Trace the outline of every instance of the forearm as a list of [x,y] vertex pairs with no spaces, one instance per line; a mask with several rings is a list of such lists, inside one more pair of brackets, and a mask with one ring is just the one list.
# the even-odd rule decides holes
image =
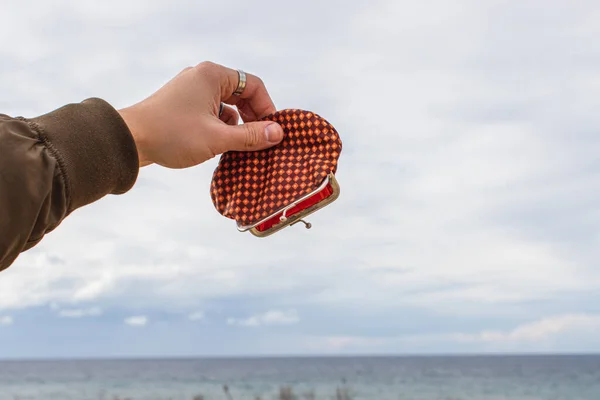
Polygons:
[[135,143],[129,129],[116,110],[101,99],[89,99],[81,103],[71,104],[39,117],[28,119],[0,115],[0,270],[9,267],[20,253],[36,245],[46,234],[54,229],[74,210],[91,203],[109,194],[121,194],[127,192],[134,184],[138,174],[139,164]]

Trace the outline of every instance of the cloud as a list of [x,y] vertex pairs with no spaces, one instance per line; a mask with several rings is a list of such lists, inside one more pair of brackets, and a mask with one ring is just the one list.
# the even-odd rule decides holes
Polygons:
[[14,322],[14,320],[12,316],[0,316],[0,326],[8,326],[13,324]]
[[203,312],[195,312],[188,315],[188,319],[192,321],[198,321],[204,319],[205,316]]
[[296,310],[288,310],[284,311],[272,310],[262,314],[258,314],[245,318],[237,319],[239,318],[228,318],[226,322],[230,325],[235,325],[249,327],[253,327],[267,325],[290,325],[298,323],[300,319]]
[[[193,312],[198,301],[256,295],[270,297],[273,303],[292,292],[303,302],[326,304],[357,302],[372,307],[413,305],[449,313],[488,312],[509,303],[539,301],[600,288],[600,273],[593,268],[600,247],[587,232],[600,222],[594,201],[600,193],[593,167],[598,140],[588,133],[600,124],[595,114],[581,111],[594,109],[597,99],[581,89],[596,87],[595,69],[572,64],[568,43],[589,43],[598,30],[581,10],[569,11],[567,18],[551,12],[540,18],[517,6],[521,20],[535,19],[535,27],[512,20],[511,35],[519,38],[517,47],[504,44],[503,22],[484,27],[478,23],[493,14],[506,23],[516,3],[476,5],[464,0],[451,7],[442,1],[434,2],[440,16],[433,19],[422,5],[378,0],[367,10],[346,10],[333,32],[316,24],[311,32],[317,44],[302,64],[286,63],[285,73],[277,66],[290,49],[282,45],[307,32],[295,19],[287,16],[277,37],[260,29],[238,30],[261,44],[251,53],[234,39],[232,46],[211,46],[212,30],[200,28],[216,24],[195,6],[157,2],[145,9],[143,18],[129,10],[117,16],[73,3],[56,11],[41,5],[38,23],[29,34],[31,47],[7,44],[2,50],[15,65],[0,78],[0,88],[20,110],[43,111],[61,101],[71,101],[89,93],[104,95],[115,104],[126,104],[157,87],[182,67],[197,62],[195,44],[202,43],[205,56],[250,67],[265,79],[278,105],[314,108],[338,126],[345,144],[339,171],[342,194],[339,201],[313,216],[315,228],[309,231],[291,228],[263,242],[236,232],[234,224],[218,215],[209,200],[208,185],[216,160],[183,172],[151,167],[142,170],[137,187],[128,194],[104,199],[73,214],[33,252],[28,252],[0,279],[0,309],[9,310],[60,301],[89,301]],[[138,32],[152,31],[159,15],[166,25],[164,39],[149,46],[138,43],[144,34],[115,42],[103,24],[131,22]],[[18,67],[44,55],[31,50],[39,46],[47,53],[42,70],[53,71],[51,80],[38,70]],[[548,43],[557,57],[550,63],[539,53],[537,43]],[[76,40],[66,33],[78,24],[86,24],[85,38]],[[20,90],[13,77],[20,77],[41,93]],[[323,16],[339,13],[333,4],[318,6]],[[137,59],[157,60],[140,75]],[[12,5],[4,14],[22,15],[20,6]],[[368,113],[376,97],[382,114]],[[55,26],[58,19],[64,28],[42,30],[41,26]],[[315,250],[298,255],[298,244]],[[554,40],[540,34],[552,26]],[[399,115],[393,124],[380,115]],[[384,90],[393,83],[402,93]],[[597,65],[592,54],[585,65]],[[290,89],[289,73],[297,77]],[[438,290],[439,284],[458,288]],[[569,67],[578,73],[563,75]],[[484,43],[495,43],[493,52]],[[561,9],[554,2],[547,9]],[[33,283],[37,291],[25,290]],[[244,2],[235,3],[250,11]]]
[[[199,308],[222,313],[232,325],[265,325],[262,315],[251,310],[269,310],[284,304],[302,315],[302,327],[331,337],[334,348],[385,347],[378,339],[365,339],[363,323],[340,329],[339,310],[358,309],[365,315],[379,315],[370,325],[379,336],[414,334],[453,349],[457,339],[431,336],[440,317],[450,318],[448,331],[472,335],[470,345],[480,348],[494,342],[481,340],[485,331],[504,343],[519,321],[534,321],[545,315],[593,315],[600,291],[600,235],[600,174],[597,164],[600,151],[600,95],[599,11],[593,2],[581,1],[571,8],[556,0],[544,2],[544,13],[517,0],[477,2],[471,0],[416,2],[385,0],[351,4],[310,0],[302,8],[269,0],[261,7],[239,0],[227,3],[240,13],[222,13],[218,2],[207,4],[152,0],[140,9],[138,2],[123,7],[115,0],[93,3],[63,0],[60,4],[12,2],[3,5],[0,35],[20,31],[19,41],[8,41],[0,47],[0,112],[16,115],[39,115],[68,102],[99,95],[118,107],[129,105],[154,91],[184,67],[208,59],[262,76],[278,108],[299,107],[317,111],[337,127],[345,144],[337,176],[343,190],[338,201],[308,218],[314,229],[292,227],[264,240],[236,232],[235,223],[217,214],[209,198],[209,184],[217,159],[187,170],[170,170],[154,166],[142,169],[136,187],[124,196],[109,196],[70,215],[65,222],[0,276],[0,313],[24,312],[42,305],[91,303],[132,316],[141,309],[190,317]],[[254,15],[266,19],[270,9],[280,10],[269,26],[256,25]],[[403,326],[389,316],[406,316],[407,309],[422,311]],[[313,18],[315,8],[327,24]],[[30,29],[20,30],[25,15]]]
[[94,316],[98,316],[102,314],[102,309],[98,307],[92,307],[94,308],[82,309],[63,309],[58,312],[58,316],[64,318],[78,318]]
[[315,338],[306,341],[307,348],[308,348],[314,351],[326,353],[335,353],[346,350],[354,351],[367,349],[375,349],[379,347],[392,345],[397,339],[371,337],[351,336],[327,336],[329,337]]
[[456,335],[457,340],[471,342],[490,342],[494,343],[521,342],[536,342],[562,335],[571,332],[587,332],[596,333],[600,331],[600,315],[590,314],[569,314],[565,315],[553,316],[528,323],[523,324],[509,331],[486,331],[475,334],[460,334]]
[[147,316],[132,316],[125,319],[124,322],[126,325],[134,327],[141,327],[146,326],[149,320]]
[[387,336],[383,335],[366,336],[350,335],[307,336],[298,341],[309,351],[327,353],[387,353],[400,354],[423,353],[452,353],[467,354],[487,352],[547,352],[556,346],[568,350],[580,351],[587,346],[597,346],[600,342],[597,334],[600,330],[600,314],[579,313],[550,316],[520,324],[511,329],[503,330],[483,330],[472,333],[444,331]]

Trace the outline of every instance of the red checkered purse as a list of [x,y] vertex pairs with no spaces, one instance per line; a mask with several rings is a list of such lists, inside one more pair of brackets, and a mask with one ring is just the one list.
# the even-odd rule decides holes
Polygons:
[[278,145],[262,151],[244,152],[231,151],[221,155],[218,165],[213,174],[211,185],[211,198],[217,211],[227,218],[236,220],[239,232],[249,231],[256,236],[264,237],[302,221],[308,229],[312,226],[302,218],[333,202],[339,195],[339,185],[335,176],[342,147],[342,143],[338,133],[332,125],[320,116],[312,112],[298,109],[285,109],[268,116],[262,119],[278,122],[284,130],[284,138]]

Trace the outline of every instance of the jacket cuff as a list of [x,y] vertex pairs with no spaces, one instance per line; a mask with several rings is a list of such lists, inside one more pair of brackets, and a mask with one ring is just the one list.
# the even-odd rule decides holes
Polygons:
[[138,154],[132,134],[116,109],[102,99],[91,98],[79,103],[69,104],[44,115],[27,120],[39,134],[41,139],[55,156],[64,175],[67,185],[68,213],[93,202],[108,194],[122,194],[131,189],[137,179],[139,168]]

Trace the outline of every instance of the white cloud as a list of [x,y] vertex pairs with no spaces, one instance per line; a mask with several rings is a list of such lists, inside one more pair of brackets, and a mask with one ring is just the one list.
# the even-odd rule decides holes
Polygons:
[[374,349],[391,344],[396,341],[395,339],[371,337],[351,336],[327,336],[329,337],[318,338],[314,338],[311,340],[307,340],[307,348],[318,352],[329,353],[336,353],[345,350],[370,349]]
[[0,316],[0,326],[8,326],[13,324],[14,322],[14,320],[12,316]]
[[203,312],[195,312],[188,315],[188,319],[192,321],[198,321],[204,319],[205,316]]
[[58,317],[69,318],[78,318],[94,316],[98,316],[102,314],[102,309],[98,307],[92,307],[94,308],[82,309],[63,309],[58,312]]
[[266,325],[289,325],[299,323],[299,317],[296,310],[287,310],[283,311],[277,310],[271,310],[262,314],[258,314],[245,318],[237,319],[239,318],[228,318],[226,322],[230,325],[235,325],[251,327]]
[[600,315],[590,314],[569,314],[549,317],[521,325],[509,331],[486,331],[475,334],[459,334],[455,336],[457,340],[472,342],[490,342],[495,343],[518,342],[536,342],[559,336],[571,332],[578,332],[576,333],[589,332],[596,333],[600,331]]
[[591,346],[600,345],[598,334],[600,330],[600,314],[588,314],[583,313],[551,316],[528,322],[506,330],[484,330],[474,333],[450,332],[431,332],[393,336],[329,335],[304,337],[297,340],[306,351],[331,354],[342,353],[393,354],[400,353],[405,354],[448,353],[469,354],[487,352],[548,352],[558,348],[567,351],[579,352]]
[[126,318],[124,321],[125,324],[134,327],[142,327],[147,325],[148,321],[149,321],[147,316],[133,316]]
[[[314,229],[293,227],[264,240],[236,232],[235,223],[217,214],[209,199],[209,182],[216,160],[185,171],[149,167],[142,170],[136,187],[125,195],[107,197],[70,215],[65,222],[0,276],[0,312],[43,305],[93,301],[103,307],[145,307],[188,314],[206,302],[261,297],[269,310],[283,298],[317,307],[358,306],[367,309],[417,307],[432,314],[498,316],[544,315],[567,297],[574,312],[595,302],[600,291],[600,246],[598,201],[600,190],[598,168],[600,109],[600,27],[595,3],[583,1],[565,9],[564,2],[546,1],[543,13],[516,0],[479,2],[468,0],[419,2],[380,0],[344,8],[342,14],[336,2],[318,2],[320,16],[337,16],[327,26],[305,17],[314,10],[315,0],[300,10],[278,2],[277,32],[252,25],[253,5],[233,0],[242,12],[226,18],[230,28],[219,37],[231,44],[223,47],[214,38],[218,4],[209,5],[213,13],[176,1],[154,1],[139,14],[133,5],[117,15],[109,13],[119,2],[107,1],[90,8],[86,2],[63,1],[60,8],[40,1],[34,8],[17,1],[3,7],[0,33],[14,32],[23,14],[31,18],[31,29],[0,47],[0,90],[10,102],[0,100],[0,112],[32,116],[89,96],[104,97],[116,106],[128,105],[153,91],[182,68],[205,58],[257,73],[265,80],[278,107],[308,107],[329,119],[340,131],[344,144],[338,175],[343,193],[337,202],[310,217]],[[297,49],[286,45],[308,34],[315,45],[302,63],[295,62]],[[229,319],[230,324],[265,325],[261,315]],[[104,27],[124,23],[135,24],[133,37]],[[159,19],[164,30],[159,40],[147,45],[156,27]],[[333,343],[350,343],[351,332]],[[493,334],[510,335],[510,329]]]

